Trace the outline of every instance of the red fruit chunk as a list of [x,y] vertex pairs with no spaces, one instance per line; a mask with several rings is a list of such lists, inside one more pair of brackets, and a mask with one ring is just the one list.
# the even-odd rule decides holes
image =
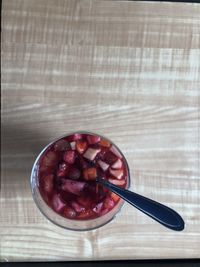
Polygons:
[[100,214],[102,216],[106,214],[109,210],[108,208],[104,209],[103,209]]
[[111,152],[112,151],[107,151],[104,156],[104,161],[110,165],[111,165],[115,162],[116,162],[118,158],[116,158],[118,157]]
[[49,194],[50,193],[53,191],[53,181],[54,177],[53,174],[50,174],[42,177],[42,182],[43,190],[47,193]]
[[62,179],[62,183],[61,187],[63,191],[66,191],[72,193],[76,195],[80,195],[84,188],[86,184],[85,182],[74,181],[72,180],[66,179]]
[[111,193],[110,195],[112,199],[116,202],[121,198],[116,194],[112,192]]
[[116,147],[112,145],[110,149],[111,152],[119,158],[120,158],[121,160],[122,156]]
[[84,154],[83,156],[88,159],[90,160],[94,160],[97,155],[100,151],[100,149],[88,148]]
[[119,179],[122,179],[123,175],[123,169],[118,170],[114,170],[110,169],[109,171],[111,175],[112,174],[115,178]]
[[70,148],[70,146],[68,142],[66,140],[62,139],[60,140],[59,140],[55,143],[54,148],[55,151],[64,151]]
[[110,178],[109,177],[108,181],[113,184],[118,186],[122,186],[125,185],[125,180],[124,179],[122,180],[118,180]]
[[79,140],[76,142],[76,150],[81,154],[83,154],[87,147],[87,143],[85,141]]
[[89,144],[95,144],[99,142],[100,141],[100,137],[95,135],[87,135],[87,140]]
[[42,160],[42,161],[40,169],[41,171],[45,171],[49,169],[49,168],[52,169],[56,164],[58,160],[57,154],[56,153],[52,151],[48,151]]
[[85,211],[85,208],[79,204],[75,201],[73,201],[72,200],[71,205],[74,209],[76,212],[81,212]]
[[75,218],[76,217],[76,213],[75,210],[70,207],[65,207],[63,211],[63,212],[64,217],[66,217],[70,219]]
[[113,199],[111,197],[107,197],[104,201],[104,208],[107,209],[112,209],[113,208],[115,204]]
[[75,151],[71,150],[65,152],[63,157],[64,161],[70,164],[73,164],[75,161]]
[[56,176],[59,177],[65,177],[67,174],[69,167],[64,161],[63,163],[59,164],[58,170]]
[[76,148],[76,142],[74,141],[70,143],[70,146],[72,150],[75,150]]
[[89,167],[89,166],[88,162],[81,157],[80,156],[78,161],[81,169],[85,169]]
[[86,210],[80,213],[78,216],[79,219],[88,219],[92,217],[94,217],[95,214],[92,210],[88,209],[90,210]]
[[60,212],[65,206],[65,203],[61,200],[60,195],[55,194],[52,199],[52,203],[53,207],[56,212]]
[[67,137],[67,138],[69,142],[76,141],[82,139],[82,134],[76,133],[74,134]]
[[110,147],[110,142],[104,139],[101,139],[100,141],[100,145],[104,147],[108,147],[106,148]]
[[77,198],[78,203],[85,207],[85,208],[89,208],[91,206],[92,202],[92,200],[88,197],[81,197]]
[[94,212],[98,214],[99,214],[103,206],[103,202],[101,202],[97,204],[93,209]]
[[93,168],[84,169],[83,173],[84,179],[88,181],[89,180],[95,180],[97,176],[97,171],[95,167],[91,167]]
[[98,160],[98,163],[102,170],[105,171],[109,168],[109,165],[101,160]]
[[122,163],[121,159],[119,159],[110,167],[113,169],[121,169],[122,167]]
[[69,171],[68,177],[71,179],[75,180],[79,179],[81,174],[80,170],[74,167],[71,167]]

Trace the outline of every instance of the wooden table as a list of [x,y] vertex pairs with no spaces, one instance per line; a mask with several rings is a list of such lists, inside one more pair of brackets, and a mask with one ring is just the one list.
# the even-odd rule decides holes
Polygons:
[[[27,0],[4,0],[2,4],[2,154],[1,211],[0,223],[1,229],[1,261],[9,261],[123,259],[200,258],[200,230],[199,123],[200,67],[200,4],[176,3],[103,1]],[[75,131],[81,129],[97,132],[110,138],[122,149],[129,163],[133,190],[173,207],[182,215],[186,223],[186,229],[182,232],[173,232],[160,225],[127,204],[116,219],[100,229],[86,232],[76,232],[62,229],[49,222],[39,211],[33,201],[30,190],[29,177],[32,165],[36,156],[49,141],[70,131]]]

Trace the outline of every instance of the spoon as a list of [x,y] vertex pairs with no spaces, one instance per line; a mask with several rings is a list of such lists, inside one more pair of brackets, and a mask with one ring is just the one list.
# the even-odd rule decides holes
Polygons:
[[160,203],[133,192],[130,191],[119,187],[111,183],[104,179],[98,177],[96,181],[107,188],[111,191],[115,193],[126,201],[130,204],[138,209],[158,222],[168,228],[177,231],[182,231],[184,228],[184,222],[182,218],[177,212],[170,208]]

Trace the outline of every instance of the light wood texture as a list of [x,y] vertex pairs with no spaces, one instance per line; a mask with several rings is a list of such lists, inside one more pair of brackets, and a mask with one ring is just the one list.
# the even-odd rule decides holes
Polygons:
[[[0,237],[1,246],[0,255],[2,261],[118,259],[193,258],[200,257],[200,207],[199,148],[199,103],[200,79],[200,5],[183,3],[102,1],[28,0],[4,0],[2,6],[2,161]],[[116,219],[100,229],[88,232],[75,232],[62,229],[47,221],[35,206],[30,192],[29,177],[32,165],[36,156],[49,141],[70,131],[81,130],[95,131],[111,139],[122,149],[130,165],[132,189],[149,197],[164,203],[177,210],[183,217],[186,223],[186,229],[182,232],[173,232],[160,225],[127,204]]]

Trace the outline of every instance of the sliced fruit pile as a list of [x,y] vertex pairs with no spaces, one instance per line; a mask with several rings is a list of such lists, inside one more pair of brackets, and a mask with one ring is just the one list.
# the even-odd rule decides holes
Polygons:
[[115,206],[119,200],[118,196],[95,182],[97,177],[98,176],[108,180],[112,183],[121,187],[125,187],[127,180],[127,172],[126,165],[122,156],[117,148],[107,140],[96,135],[76,133],[59,140],[48,148],[43,154],[40,159],[39,166],[39,186],[40,192],[44,200],[55,212],[67,218],[80,220],[93,219],[103,215],[110,211]]

